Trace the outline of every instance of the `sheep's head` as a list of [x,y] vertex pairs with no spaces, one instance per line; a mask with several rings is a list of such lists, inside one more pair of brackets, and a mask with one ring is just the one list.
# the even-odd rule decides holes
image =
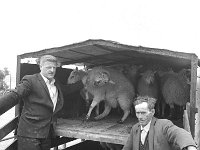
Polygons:
[[86,74],[86,72],[82,70],[78,70],[78,68],[77,68],[73,70],[70,74],[68,78],[68,84],[72,84],[77,82],[81,80]]
[[110,76],[108,72],[100,72],[96,73],[96,74],[94,78],[94,85],[96,86],[100,86],[104,85],[109,82],[109,76]]
[[149,84],[153,83],[155,78],[155,73],[157,72],[150,70],[148,70],[143,73],[141,73],[143,79]]
[[111,82],[110,75],[109,71],[105,70],[100,67],[97,68],[93,69],[90,71],[89,70],[88,77],[88,82],[94,86],[102,86],[108,83],[115,84],[112,80]]
[[186,69],[185,68],[181,69],[178,73],[178,77],[179,75],[180,79],[185,80],[187,83],[188,84],[190,85],[191,83],[191,69]]
[[142,65],[138,65],[133,64],[129,65],[126,65],[124,68],[124,74],[130,76],[131,77],[135,77],[137,74],[140,68],[142,68]]

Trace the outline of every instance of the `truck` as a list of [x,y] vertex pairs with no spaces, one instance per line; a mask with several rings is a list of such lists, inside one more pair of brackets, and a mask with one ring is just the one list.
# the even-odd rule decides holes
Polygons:
[[[64,46],[51,48],[27,53],[21,54],[17,56],[16,84],[18,84],[24,75],[37,73],[40,71],[38,65],[22,61],[26,59],[36,59],[43,55],[49,54],[57,57],[60,63],[60,67],[57,68],[56,76],[63,84],[67,84],[67,78],[72,70],[64,66],[74,64],[83,65],[89,68],[97,66],[109,66],[121,64],[135,64],[139,65],[158,64],[162,66],[169,66],[176,70],[186,68],[190,70],[190,96],[189,103],[186,104],[186,108],[183,113],[181,120],[175,120],[174,123],[181,127],[183,127],[191,133],[197,144],[199,150],[200,142],[200,112],[198,111],[200,108],[200,100],[199,77],[197,76],[197,72],[200,62],[196,54],[174,51],[165,49],[153,48],[148,47],[127,45],[112,41],[97,39],[91,39],[84,41]],[[111,112],[111,115],[101,120],[95,121],[91,120],[87,121],[83,121],[83,117],[85,112],[85,106],[84,102],[81,98],[80,94],[76,92],[69,95],[63,95],[67,99],[65,102],[63,107],[58,116],[59,116],[56,128],[56,133],[57,137],[52,144],[52,148],[57,149],[60,145],[79,139],[81,139],[79,144],[74,145],[69,149],[80,149],[85,146],[90,147],[93,145],[89,142],[103,142],[115,144],[124,145],[127,139],[132,126],[138,121],[134,115],[130,115],[126,121],[122,124],[116,123],[119,117],[115,111]],[[13,107],[15,107],[15,118],[0,129],[0,140],[2,140],[11,132],[16,130],[19,117],[23,106],[22,102],[17,102],[11,99],[10,101],[0,101],[0,115],[1,115]],[[6,150],[17,150],[17,140],[14,135],[12,142],[7,146]]]

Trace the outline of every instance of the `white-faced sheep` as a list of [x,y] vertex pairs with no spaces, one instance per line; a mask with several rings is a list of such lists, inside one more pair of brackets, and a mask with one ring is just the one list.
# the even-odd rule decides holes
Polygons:
[[[78,70],[78,68],[75,68],[77,69],[73,70],[68,78],[68,84],[72,84],[80,80],[85,77],[86,77],[87,73],[87,72],[82,70]],[[85,101],[86,107],[87,112],[89,109],[89,107],[92,101],[94,96],[90,93],[87,91],[86,86],[84,88],[80,90],[80,94],[83,99]],[[96,115],[100,114],[99,113],[99,106],[98,104],[95,113],[96,111]]]
[[[101,119],[108,115],[111,110],[111,108],[116,108],[118,105],[123,110],[124,114],[122,118],[117,122],[122,123],[123,123],[130,113],[131,108],[133,100],[135,96],[135,91],[133,86],[127,78],[121,73],[116,70],[110,68],[104,67],[94,67],[94,68],[87,72],[87,81],[85,87],[89,93],[91,93],[94,97],[89,110],[87,114],[86,119],[89,119],[92,111],[94,107],[100,103],[102,101],[106,102],[105,103],[105,107],[103,113],[102,113],[94,118],[97,120]],[[77,75],[79,74],[75,70],[71,73]]]
[[164,101],[162,107],[162,115],[164,116],[165,105],[168,104],[170,107],[170,112],[168,118],[171,119],[175,119],[175,115],[174,113],[175,109],[174,108],[174,104],[179,105],[177,106],[185,107],[186,103],[189,102],[190,98],[190,94],[189,79],[187,75],[188,70],[187,69],[183,69],[176,73],[172,71],[172,70],[168,72],[162,73],[164,72],[159,72],[159,74],[161,78],[161,88]]

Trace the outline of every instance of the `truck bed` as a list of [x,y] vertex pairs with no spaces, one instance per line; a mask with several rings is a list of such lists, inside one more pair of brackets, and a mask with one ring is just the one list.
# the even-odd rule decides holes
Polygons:
[[56,128],[56,133],[58,136],[62,136],[66,137],[83,139],[88,140],[98,141],[102,142],[106,142],[124,145],[127,139],[130,132],[131,128],[137,121],[137,119],[133,117],[130,117],[122,124],[117,123],[117,120],[119,120],[119,117],[109,117],[109,116],[101,120],[95,121],[82,121],[85,119],[81,118],[75,118],[77,119],[72,118],[62,119],[63,118],[58,119],[58,122]]

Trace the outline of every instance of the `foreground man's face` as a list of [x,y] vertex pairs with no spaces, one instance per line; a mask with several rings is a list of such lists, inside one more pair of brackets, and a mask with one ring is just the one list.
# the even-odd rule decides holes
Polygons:
[[155,111],[154,109],[150,110],[149,111],[148,104],[145,102],[142,103],[135,106],[136,115],[140,124],[140,125],[144,127],[145,126],[149,123],[153,116]]
[[50,80],[54,78],[56,71],[57,64],[54,62],[44,62],[44,64],[40,66],[40,69],[43,76]]

